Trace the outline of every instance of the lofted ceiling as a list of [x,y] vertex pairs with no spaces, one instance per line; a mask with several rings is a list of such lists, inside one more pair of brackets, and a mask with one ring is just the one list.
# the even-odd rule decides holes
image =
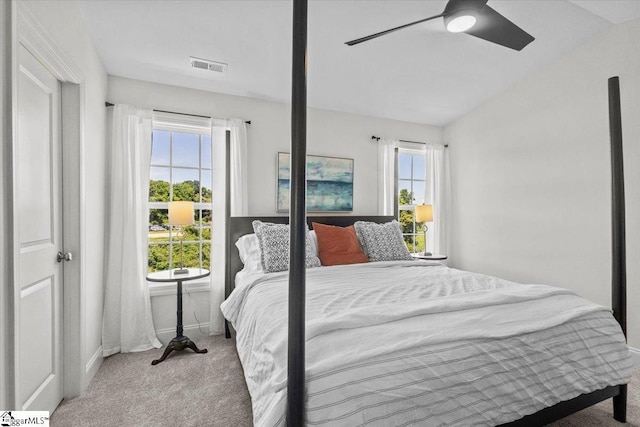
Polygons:
[[[489,5],[535,37],[535,41],[519,52],[464,34],[447,33],[441,20],[429,21],[353,47],[345,45],[346,41],[441,13],[447,0],[408,1],[404,0],[310,0],[308,15],[308,104],[313,107],[440,126],[446,125],[495,96],[550,62],[616,24],[640,17],[640,0],[592,0],[489,0]],[[280,102],[289,102],[291,82],[291,30],[292,2],[282,0],[224,1],[114,0],[77,0],[77,6],[108,73],[112,75]],[[189,56],[228,63],[226,74],[222,75],[190,67]]]

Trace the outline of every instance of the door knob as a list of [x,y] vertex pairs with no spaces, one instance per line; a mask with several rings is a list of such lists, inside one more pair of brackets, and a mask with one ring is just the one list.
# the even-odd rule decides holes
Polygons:
[[64,253],[60,251],[57,254],[57,262],[59,263],[63,261],[71,261],[72,259],[72,255],[70,252]]

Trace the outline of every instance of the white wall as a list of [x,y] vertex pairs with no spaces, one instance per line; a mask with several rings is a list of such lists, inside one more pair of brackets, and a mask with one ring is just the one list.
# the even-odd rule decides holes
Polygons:
[[[146,82],[109,75],[108,86],[108,101],[115,103],[126,103],[140,107],[205,115],[221,118],[242,118],[253,122],[248,128],[248,179],[249,215],[275,215],[276,173],[276,152],[290,152],[290,106],[286,104]],[[393,138],[441,143],[443,138],[441,128],[418,124],[309,108],[308,113],[308,154],[354,158],[354,215],[377,215],[377,146],[371,142],[371,135]],[[175,295],[171,292],[158,291],[152,286],[152,307],[156,331],[163,344],[175,336]],[[184,297],[184,314],[185,334],[195,340],[199,335],[199,330],[193,314],[195,312],[203,330],[207,330],[209,318],[208,293],[199,291],[193,293],[192,298]]]
[[[196,341],[201,337],[209,335],[209,321],[210,309],[209,286],[207,281],[188,281],[183,283],[183,315],[184,335],[188,336],[191,340]],[[165,345],[176,336],[176,283],[164,286],[151,285],[151,292],[152,314],[157,337]]]
[[84,330],[84,340],[83,363],[85,367],[84,386],[86,387],[102,362],[101,349],[102,316],[103,304],[103,290],[105,183],[105,133],[106,113],[104,107],[104,101],[106,97],[107,76],[76,8],[76,3],[71,1],[57,2],[31,0],[23,1],[46,30],[80,70],[85,78],[80,90],[84,105],[82,112],[84,119],[82,158],[82,187],[83,210],[80,214],[84,219],[82,234],[82,303],[82,322]]
[[[115,103],[127,103],[141,107],[206,115],[222,118],[235,117],[253,121],[248,128],[249,215],[275,215],[276,173],[276,155],[278,151],[290,152],[290,106],[286,104],[184,88],[109,76],[108,101]],[[377,181],[377,146],[369,141],[372,135],[438,143],[442,143],[442,129],[431,126],[309,108],[308,113],[307,153],[315,155],[327,155],[354,159],[354,215],[377,214],[377,198],[375,185]]]
[[540,282],[569,288],[602,305],[610,306],[611,261],[610,168],[607,78],[620,75],[627,201],[628,315],[629,344],[640,349],[640,236],[640,77],[640,21],[633,21],[616,27],[562,58],[488,103],[445,128],[445,140],[449,143],[451,160],[451,190],[452,206],[450,254],[452,266],[494,275],[521,282]]

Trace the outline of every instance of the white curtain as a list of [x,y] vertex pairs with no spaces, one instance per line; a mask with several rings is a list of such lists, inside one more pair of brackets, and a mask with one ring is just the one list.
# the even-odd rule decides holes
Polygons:
[[148,205],[152,128],[152,111],[119,104],[110,113],[111,122],[109,142],[108,165],[109,180],[107,210],[105,294],[102,337],[103,355],[107,356],[120,352],[131,352],[147,350],[154,347],[159,348],[161,344],[156,337],[152,317],[149,291],[146,280],[147,262]]
[[230,216],[248,216],[247,161],[247,125],[243,119],[212,119],[212,159],[214,184],[213,189],[213,211],[217,213],[213,215],[211,251],[211,268],[210,317],[209,333],[213,335],[222,333],[224,329],[224,318],[220,310],[220,304],[225,300],[225,232],[226,226],[225,207],[226,175],[225,171],[226,159],[226,129],[230,131],[230,172]]
[[231,208],[230,210],[231,216],[248,216],[247,166],[247,126],[244,120],[240,119],[229,119],[229,126],[231,134],[230,143],[230,161],[231,167],[230,172]]
[[395,152],[400,141],[394,140],[386,140],[382,139],[378,141],[378,211],[379,215],[398,215],[395,211],[395,173],[396,167]]
[[[248,216],[248,210],[247,166],[247,125],[243,119],[212,119],[213,130],[212,135],[216,129],[227,128],[230,132],[230,212],[231,216]],[[224,144],[226,140],[223,138],[222,143]],[[222,160],[225,160],[223,155]]]
[[426,250],[436,254],[447,254],[446,239],[446,233],[447,201],[446,194],[445,147],[440,145],[426,145],[425,155],[427,172],[427,184],[425,188],[425,203],[433,205],[433,222],[429,228],[427,239],[427,246]]

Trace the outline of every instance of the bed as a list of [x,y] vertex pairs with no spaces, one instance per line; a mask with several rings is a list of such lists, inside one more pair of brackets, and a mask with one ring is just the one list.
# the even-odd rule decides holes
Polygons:
[[[244,350],[266,338],[246,332],[239,311],[223,309],[227,318],[232,318],[238,328],[235,341],[241,343],[238,349],[251,395],[254,413],[254,423],[258,425],[282,425],[295,426],[323,424],[338,425],[341,421],[331,414],[324,421],[309,413],[333,406],[341,401],[335,399],[335,381],[325,390],[311,390],[311,385],[324,374],[318,367],[324,360],[313,359],[315,349],[311,347],[310,357],[306,357],[307,338],[304,331],[309,325],[305,308],[307,296],[305,263],[306,203],[306,181],[307,47],[307,18],[308,0],[293,0],[292,88],[291,105],[291,172],[290,191],[291,259],[288,288],[288,316],[272,316],[287,323],[279,327],[288,329],[288,371],[283,384],[282,368],[273,367],[271,373],[262,369],[263,377],[257,381],[247,375],[252,367],[250,353]],[[606,368],[591,364],[587,370],[565,364],[562,355],[553,350],[570,344],[562,341],[547,347],[550,358],[557,361],[557,365],[548,371],[563,372],[565,367],[574,374],[574,378],[565,381],[562,374],[558,377],[564,393],[540,398],[538,394],[531,392],[529,398],[531,405],[525,409],[515,409],[509,406],[490,409],[492,415],[485,417],[483,412],[475,411],[480,420],[475,420],[466,415],[445,421],[449,425],[481,425],[542,426],[608,398],[612,398],[614,418],[622,423],[626,421],[627,378],[632,368],[625,342],[626,324],[626,263],[625,240],[625,203],[619,78],[612,76],[609,80],[609,116],[611,145],[612,207],[612,301],[613,317],[604,310],[593,308],[580,315],[548,327],[546,331],[557,337],[565,332],[556,329],[568,325],[579,329],[583,321],[601,323],[601,326],[585,327],[581,332],[599,334],[612,340],[583,345],[579,352],[602,359],[605,365],[610,364],[597,348],[607,348],[619,355],[612,373],[599,377]],[[251,232],[251,218],[230,218],[230,168],[229,147],[230,135],[227,131],[227,188],[226,205],[228,222],[226,229],[227,240],[226,287],[228,301],[242,293],[234,290],[235,273],[241,268],[234,248],[235,238]],[[401,425],[437,425],[441,423],[427,414],[412,413],[404,423],[393,418],[400,410],[389,413],[384,403],[365,403],[358,409],[361,413],[383,407],[381,415],[365,415],[360,424]],[[485,337],[497,345],[502,340],[512,337],[531,338],[533,343],[545,338],[535,335],[545,331],[544,326],[541,330],[499,337]],[[351,347],[360,337],[356,336],[353,341],[338,347],[333,345],[328,357],[335,361],[340,359],[340,352]],[[459,400],[465,399],[466,393],[463,389],[451,399],[458,403],[448,412],[453,413],[456,406],[470,407],[476,403]],[[477,362],[477,357],[483,357],[481,351],[466,356],[458,355],[459,363]],[[539,387],[548,389],[557,387],[550,382],[558,378],[545,378],[542,371]],[[340,226],[348,225],[358,217],[328,218]],[[367,389],[359,394],[394,393],[391,389],[383,390],[364,385]],[[574,343],[595,338],[582,336],[575,330],[566,333],[575,337]],[[430,382],[423,376],[419,381],[399,387],[395,391]],[[263,327],[260,322],[264,321],[271,325],[279,322],[269,322],[269,314],[262,319],[248,320],[254,325]],[[274,386],[261,388],[260,382],[267,382],[273,377],[278,381]],[[474,384],[479,376],[459,380],[462,385]],[[280,355],[284,352],[282,340],[276,345],[274,355]],[[321,403],[317,400],[319,395],[330,396],[334,402]],[[503,395],[516,394],[505,380]],[[350,328],[335,328],[327,333],[337,335]],[[597,375],[596,384],[586,385],[589,381],[583,377]],[[475,347],[468,342],[461,343],[460,351]],[[272,222],[286,223],[289,218],[273,217]],[[351,402],[358,398],[358,391],[344,398]],[[397,394],[395,403],[407,400],[407,395]],[[424,399],[425,394],[419,392],[411,398]],[[515,387],[524,379],[520,378],[510,383]],[[259,297],[253,300],[256,307],[262,305]],[[532,347],[519,343],[516,347],[528,349]],[[519,359],[527,359],[528,353],[523,351]],[[342,364],[347,368],[351,367],[352,359]],[[349,381],[343,382],[341,389],[349,388]],[[446,397],[439,403],[446,405],[451,403]],[[520,387],[520,392],[527,395],[527,387]],[[230,336],[229,326],[225,321],[226,335]],[[438,390],[446,394],[448,390],[446,385]],[[398,323],[392,330],[403,332]],[[235,301],[234,305],[245,306],[243,301]],[[487,397],[484,401],[491,401],[498,396]],[[441,357],[449,361],[450,353]],[[514,357],[514,363],[525,363]],[[324,364],[330,369],[343,369]],[[538,317],[545,317],[545,312],[541,311]],[[587,316],[597,316],[601,317],[593,320]],[[281,335],[276,326],[271,329]],[[244,295],[257,294],[251,290]],[[274,298],[263,301],[273,303]],[[503,318],[502,322],[509,322],[509,318]],[[379,354],[366,356],[385,357]],[[318,222],[331,223],[316,218]],[[614,317],[620,328],[615,327]],[[484,379],[491,381],[491,374]],[[272,396],[265,400],[262,395]],[[245,283],[240,286],[255,286]],[[310,337],[317,339],[315,332]],[[409,356],[417,360],[419,356]],[[501,408],[506,415],[499,413]]]
[[[339,426],[374,425],[543,425],[607,398],[626,399],[626,384],[632,368],[624,336],[609,310],[589,302],[568,291],[540,285],[519,285],[495,278],[452,269],[437,262],[396,260],[307,269],[306,373],[305,424]],[[228,219],[226,300],[221,309],[236,331],[236,344],[252,399],[255,426],[281,426],[285,423],[287,371],[287,272],[264,273],[242,271],[243,265],[235,245],[241,236],[253,233],[252,221],[286,224],[288,217],[233,217]],[[309,226],[314,222],[344,227],[358,221],[389,223],[391,217],[329,216],[307,218]],[[624,416],[621,403],[617,403],[616,420]]]

